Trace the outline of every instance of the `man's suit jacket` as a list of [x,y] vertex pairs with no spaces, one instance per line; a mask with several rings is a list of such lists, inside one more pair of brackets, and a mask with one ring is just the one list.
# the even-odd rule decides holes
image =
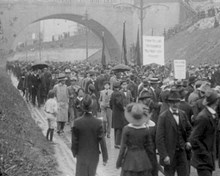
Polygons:
[[103,132],[102,121],[93,117],[92,114],[85,114],[85,115],[75,121],[72,134],[72,152],[75,157],[77,157],[77,160],[91,162],[97,162],[99,157],[100,152],[99,147],[101,148],[102,156],[103,156],[103,160],[105,163],[108,159],[108,156],[106,144]]
[[179,108],[180,109],[185,112],[190,123],[192,124],[193,109],[191,109],[193,108],[189,105],[190,104],[185,101],[180,101]]
[[148,90],[151,95],[151,99],[154,101],[151,103],[152,113],[152,118],[151,116],[152,121],[153,121],[157,124],[160,111],[161,104],[160,106],[159,103],[158,104],[160,98],[159,93],[159,89],[155,90],[157,89],[153,90],[150,86],[149,90]]
[[191,136],[190,135],[190,140],[192,147],[193,151],[192,160],[192,164],[195,168],[199,169],[203,169],[214,170],[215,166],[215,160],[214,162],[215,154],[216,140],[217,122],[217,118],[215,121],[212,116],[212,114],[208,111],[209,110],[205,107],[198,115],[196,118]]
[[120,89],[121,94],[122,92],[123,98],[123,103],[125,108],[129,103],[131,103],[133,100],[133,98],[130,90],[127,90],[126,95],[125,94],[122,89],[121,91]]
[[[156,142],[157,148],[159,152],[161,164],[164,165],[164,163],[163,161],[166,156],[169,156],[171,160],[171,164],[172,163],[176,148],[177,142],[178,128],[175,120],[170,110],[169,109],[165,111],[159,116],[159,117],[156,135]],[[187,118],[185,113],[183,111],[179,110],[179,124],[181,128],[182,134],[182,136],[185,142],[187,142],[190,135],[191,130],[191,126]]]

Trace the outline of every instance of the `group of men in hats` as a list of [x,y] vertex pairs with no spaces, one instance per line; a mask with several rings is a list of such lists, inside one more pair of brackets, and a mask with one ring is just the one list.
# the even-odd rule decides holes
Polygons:
[[158,78],[154,77],[150,78],[144,77],[139,83],[135,82],[134,75],[122,80],[119,73],[111,75],[100,77],[100,85],[97,83],[96,74],[91,72],[86,77],[81,79],[74,77],[69,77],[70,85],[66,86],[66,75],[59,75],[58,82],[54,88],[58,102],[63,109],[59,114],[66,119],[59,119],[59,130],[62,134],[65,123],[68,118],[68,108],[72,119],[75,115],[74,110],[67,107],[72,107],[77,96],[76,91],[81,88],[87,94],[92,91],[95,92],[96,98],[100,108],[101,116],[103,116],[107,137],[110,137],[110,127],[114,128],[115,138],[115,148],[120,148],[123,127],[128,123],[125,118],[124,113],[125,108],[129,103],[137,101],[147,105],[150,109],[151,115],[151,119],[155,124],[156,131],[155,136],[155,147],[158,151],[160,156],[160,162],[164,167],[165,175],[173,175],[176,170],[179,175],[186,176],[190,174],[190,163],[197,168],[199,175],[211,175],[214,168],[214,159],[216,146],[216,135],[220,130],[220,128],[217,126],[218,116],[220,112],[219,107],[217,89],[213,90],[210,84],[204,81],[198,81],[194,76],[189,78],[188,85],[186,82],[176,82],[172,84],[161,87],[162,83]]

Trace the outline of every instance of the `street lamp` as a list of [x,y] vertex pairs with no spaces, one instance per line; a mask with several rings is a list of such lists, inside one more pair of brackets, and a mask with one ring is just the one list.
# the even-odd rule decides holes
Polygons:
[[88,61],[88,22],[89,18],[88,20],[88,14],[87,9],[83,18],[85,20],[86,32],[86,61]]
[[124,2],[113,5],[116,7],[119,6],[129,6],[135,8],[133,9],[138,9],[140,12],[140,18],[139,16],[140,21],[141,31],[140,30],[141,36],[141,54],[140,52],[141,60],[141,64],[143,64],[143,27],[145,15],[144,14],[144,10],[151,8],[155,6],[160,7],[158,6],[163,7],[165,7],[167,10],[169,7],[163,4],[149,4],[145,6],[144,5],[144,0],[140,0],[140,3],[138,7],[138,5]]

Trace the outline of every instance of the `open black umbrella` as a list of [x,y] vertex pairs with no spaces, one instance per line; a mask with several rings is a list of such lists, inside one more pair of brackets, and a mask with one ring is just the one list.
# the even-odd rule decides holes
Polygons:
[[44,62],[37,62],[33,64],[32,67],[33,70],[47,68],[48,66],[48,64]]
[[112,68],[112,71],[122,72],[126,71],[130,71],[132,69],[128,66],[123,64],[119,64],[117,65]]

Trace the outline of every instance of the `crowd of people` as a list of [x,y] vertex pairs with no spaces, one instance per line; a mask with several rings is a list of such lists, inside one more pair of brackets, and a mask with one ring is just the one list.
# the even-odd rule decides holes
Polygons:
[[[114,136],[114,148],[120,150],[118,158],[116,162],[116,167],[121,169],[121,176],[158,176],[158,171],[163,172],[165,176],[174,176],[175,172],[180,176],[190,176],[190,165],[196,168],[199,176],[211,176],[215,168],[215,159],[219,157],[220,143],[219,145],[220,133],[220,122],[219,124],[220,106],[219,98],[220,92],[220,64],[211,65],[205,64],[197,66],[188,66],[185,80],[176,80],[171,65],[165,66],[161,66],[154,64],[141,67],[134,65],[128,71],[116,70],[113,71],[114,65],[109,64],[104,68],[99,65],[91,65],[87,63],[48,63],[49,66],[39,69],[34,68],[31,63],[18,61],[7,62],[7,70],[15,75],[19,79],[18,89],[22,91],[26,101],[30,101],[33,105],[39,107],[43,106],[48,116],[49,127],[46,135],[48,139],[52,140],[55,127],[59,135],[64,133],[65,124],[69,122],[72,128],[72,148],[73,156],[77,158],[76,171],[76,176],[84,176],[88,175],[95,176],[99,159],[99,145],[102,152],[103,158],[103,164],[106,165],[108,160],[108,154],[105,140]],[[157,161],[157,153],[159,154],[161,160]],[[112,127],[114,130],[114,135],[110,133]]]

